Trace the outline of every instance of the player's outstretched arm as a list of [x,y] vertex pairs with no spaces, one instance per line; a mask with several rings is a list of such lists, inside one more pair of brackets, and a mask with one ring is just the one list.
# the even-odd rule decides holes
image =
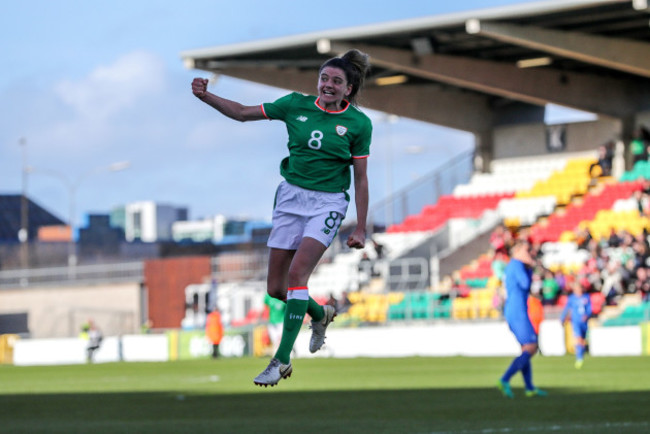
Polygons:
[[212,93],[207,90],[208,80],[203,78],[195,78],[192,82],[192,93],[199,99],[217,110],[224,115],[232,119],[242,122],[256,120],[266,119],[262,110],[261,105],[253,106],[246,106],[234,101],[220,97]]

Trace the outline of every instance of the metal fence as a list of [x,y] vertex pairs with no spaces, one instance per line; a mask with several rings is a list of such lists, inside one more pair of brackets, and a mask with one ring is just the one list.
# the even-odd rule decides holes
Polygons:
[[425,205],[435,204],[442,195],[451,194],[456,185],[468,182],[473,172],[473,150],[456,156],[439,168],[410,184],[384,200],[372,206],[369,210],[369,227],[375,231],[379,232],[393,224],[402,222],[407,216],[419,213]]
[[[0,288],[10,288],[38,286],[76,285],[103,283],[138,282],[144,282],[144,261],[135,261],[122,263],[82,265],[72,266],[35,268],[23,269],[0,270]],[[211,265],[212,275],[220,281],[235,281],[265,279],[269,255],[261,253],[249,254],[225,255],[216,256],[211,259]]]
[[75,266],[6,270],[0,271],[0,288],[8,288],[37,286],[54,286],[63,284],[72,285],[83,285],[100,282],[109,282],[113,283],[139,281],[144,281],[144,265],[142,261],[123,263],[83,265]]

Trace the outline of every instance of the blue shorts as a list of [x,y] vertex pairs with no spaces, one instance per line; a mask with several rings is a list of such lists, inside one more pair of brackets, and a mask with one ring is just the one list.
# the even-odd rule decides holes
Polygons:
[[580,323],[572,323],[573,333],[574,336],[577,337],[584,339],[586,338],[588,327],[587,328],[587,323],[582,322]]
[[512,331],[520,345],[531,344],[537,344],[538,340],[538,337],[529,319],[530,318],[520,318],[516,319],[506,319],[508,323],[510,330]]

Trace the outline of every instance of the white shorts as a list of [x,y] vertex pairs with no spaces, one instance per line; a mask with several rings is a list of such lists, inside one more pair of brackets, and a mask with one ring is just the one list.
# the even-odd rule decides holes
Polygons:
[[267,243],[267,247],[289,250],[296,250],[304,237],[314,238],[327,247],[331,244],[345,216],[349,202],[349,197],[345,192],[335,193],[315,191],[301,188],[284,181],[278,185],[272,219],[272,229]]

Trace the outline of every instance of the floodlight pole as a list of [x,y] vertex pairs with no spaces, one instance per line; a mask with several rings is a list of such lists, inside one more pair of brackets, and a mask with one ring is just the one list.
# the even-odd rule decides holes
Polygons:
[[82,181],[94,174],[100,173],[104,171],[115,172],[124,170],[130,168],[130,162],[124,161],[111,164],[107,166],[101,166],[90,170],[82,174],[73,182],[67,176],[61,172],[47,169],[36,169],[32,167],[27,167],[27,172],[36,172],[48,175],[60,179],[63,183],[68,191],[69,199],[69,211],[68,222],[70,230],[70,238],[68,242],[68,277],[72,279],[76,276],[77,255],[76,248],[76,243],[74,237],[74,231],[76,227],[76,220],[75,216],[76,210],[76,196],[77,190]]
[[28,170],[27,161],[27,143],[25,138],[19,138],[19,145],[22,149],[22,184],[21,207],[21,227],[18,233],[18,237],[20,244],[20,260],[22,269],[29,269],[29,211],[27,193]]
[[391,114],[387,114],[385,118],[387,129],[387,135],[386,168],[385,166],[386,173],[385,177],[386,187],[386,193],[385,195],[388,200],[385,210],[385,217],[386,221],[385,226],[387,228],[394,223],[393,185],[393,149],[392,124],[398,122],[399,118],[397,115]]

